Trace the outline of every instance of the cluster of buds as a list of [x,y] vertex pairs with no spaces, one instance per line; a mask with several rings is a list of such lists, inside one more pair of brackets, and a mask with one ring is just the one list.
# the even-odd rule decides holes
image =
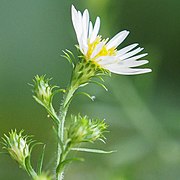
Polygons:
[[34,91],[34,96],[33,96],[37,102],[46,107],[49,107],[50,106],[52,102],[52,98],[54,94],[52,90],[57,86],[50,87],[52,86],[49,85],[49,81],[52,80],[44,77],[46,76],[37,76],[39,75],[35,76],[34,81],[33,79],[34,83],[34,88],[33,93]]
[[11,130],[11,132],[9,132],[9,136],[8,136],[5,134],[3,138],[3,143],[4,147],[2,148],[6,149],[12,158],[13,159],[19,163],[20,167],[25,168],[25,160],[29,155],[30,157],[29,143],[30,145],[31,140],[27,140],[28,136],[24,136],[22,135],[23,131],[21,131],[20,130],[19,135],[16,130]]
[[96,120],[90,119],[86,116],[82,117],[79,115],[77,116],[72,116],[72,120],[67,132],[68,139],[70,139],[72,144],[77,144],[83,142],[93,142],[99,139],[100,141],[101,139],[104,143],[105,138],[103,134],[106,130],[107,129],[107,125],[105,124],[104,120]]

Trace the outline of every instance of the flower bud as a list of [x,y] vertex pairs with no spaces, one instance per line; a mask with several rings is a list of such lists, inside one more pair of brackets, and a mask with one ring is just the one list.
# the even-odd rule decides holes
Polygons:
[[52,91],[54,87],[51,87],[49,84],[50,79],[45,79],[45,76],[37,76],[39,75],[35,76],[34,81],[33,79],[34,83],[34,96],[33,96],[37,102],[43,105],[44,106],[49,106],[52,100],[53,93]]
[[105,139],[104,135],[103,134],[104,132],[107,128],[107,126],[104,121],[100,120],[96,120],[90,119],[86,116],[82,117],[79,115],[77,116],[73,116],[72,119],[70,126],[68,130],[68,138],[71,139],[71,143],[76,144],[76,143],[87,142],[93,142],[97,140],[97,139],[101,140]]
[[29,146],[27,142],[27,140],[28,136],[22,136],[22,132],[24,131],[20,131],[19,135],[16,131],[17,130],[11,130],[11,132],[9,132],[9,136],[5,135],[4,134],[3,142],[4,146],[3,148],[7,150],[11,157],[13,159],[18,162],[21,167],[25,167],[25,160],[30,154]]

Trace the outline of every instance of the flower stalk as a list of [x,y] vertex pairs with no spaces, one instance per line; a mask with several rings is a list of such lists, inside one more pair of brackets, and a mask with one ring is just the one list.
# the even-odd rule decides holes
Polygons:
[[63,179],[63,175],[62,171],[60,174],[57,170],[61,163],[63,159],[62,156],[64,156],[63,151],[63,147],[62,147],[64,143],[64,126],[67,113],[71,99],[73,96],[73,95],[77,88],[70,87],[69,90],[66,91],[64,95],[63,100],[61,104],[59,112],[59,117],[58,115],[59,121],[60,123],[58,124],[57,131],[58,138],[60,142],[58,142],[57,151],[57,161],[56,172],[57,172],[56,176],[56,180],[61,180]]
[[83,57],[80,62],[76,64],[74,68],[72,73],[71,82],[69,88],[65,91],[61,105],[59,110],[59,114],[58,116],[59,122],[57,128],[57,132],[58,138],[60,141],[59,143],[58,141],[57,152],[57,165],[56,170],[57,174],[56,175],[56,179],[59,180],[63,179],[63,172],[61,172],[58,170],[60,166],[60,165],[65,159],[69,152],[70,147],[68,145],[64,150],[62,146],[63,144],[64,146],[64,129],[65,121],[68,110],[70,104],[74,94],[78,89],[79,87],[87,85],[91,79],[92,78],[96,76],[97,72],[101,71],[100,70],[95,64],[91,62],[92,61],[86,62]]

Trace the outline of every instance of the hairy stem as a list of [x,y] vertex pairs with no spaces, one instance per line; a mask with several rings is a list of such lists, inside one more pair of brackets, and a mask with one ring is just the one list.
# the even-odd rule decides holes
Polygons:
[[[77,89],[76,87],[70,86],[70,87],[64,95],[62,103],[60,107],[59,116],[60,123],[59,123],[57,128],[58,136],[58,140],[59,138],[64,146],[64,125],[66,117],[70,102],[71,102],[72,97],[74,93]],[[56,169],[61,162],[61,157],[63,152],[62,151],[61,143],[58,142],[57,153],[57,164]],[[56,180],[63,180],[63,172],[59,173],[57,172],[56,176]]]

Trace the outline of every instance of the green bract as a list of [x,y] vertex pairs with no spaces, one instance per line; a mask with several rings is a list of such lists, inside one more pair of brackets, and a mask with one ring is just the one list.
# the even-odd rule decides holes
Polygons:
[[74,87],[79,87],[88,84],[93,77],[97,77],[109,74],[111,73],[103,69],[95,63],[92,61],[87,61],[82,57],[80,57],[80,62],[76,64],[74,69],[73,72],[72,76],[71,85]]

